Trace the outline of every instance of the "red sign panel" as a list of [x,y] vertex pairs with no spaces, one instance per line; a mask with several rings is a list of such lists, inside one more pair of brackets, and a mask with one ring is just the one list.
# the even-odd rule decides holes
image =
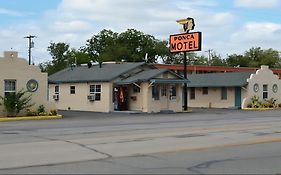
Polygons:
[[201,51],[201,43],[202,33],[200,32],[191,32],[193,33],[178,34],[174,35],[170,35],[170,51],[171,53],[182,52],[199,51]]

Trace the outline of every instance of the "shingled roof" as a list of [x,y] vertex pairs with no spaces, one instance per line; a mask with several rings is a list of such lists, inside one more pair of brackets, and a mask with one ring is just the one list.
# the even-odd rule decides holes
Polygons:
[[241,87],[247,84],[247,78],[250,78],[250,75],[254,73],[255,72],[233,72],[231,73],[217,73],[197,74],[192,74],[187,76],[188,80],[190,80],[190,83],[188,83],[188,87]]
[[[116,83],[119,84],[129,84],[137,82],[143,82],[150,81],[157,82],[161,81],[163,83],[181,83],[190,82],[179,75],[169,70],[165,69],[152,69],[150,70],[146,70],[135,75],[126,79],[122,80]],[[162,78],[158,79],[157,77],[162,74],[168,72],[176,76],[174,77],[178,77],[173,79],[171,78]]]
[[56,73],[52,75],[50,75],[48,79],[49,83],[70,83],[91,82],[109,82],[113,80],[123,74],[145,64],[147,64],[143,62],[138,62],[140,63],[125,63],[115,64],[111,63],[107,64],[102,64],[101,68],[99,65],[94,65],[90,68],[87,67],[89,66],[80,66],[71,68],[67,68]]

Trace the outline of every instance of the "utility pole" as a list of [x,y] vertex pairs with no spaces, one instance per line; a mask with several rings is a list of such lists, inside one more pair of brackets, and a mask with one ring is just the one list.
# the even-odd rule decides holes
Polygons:
[[211,57],[211,53],[213,50],[214,49],[210,49],[204,52],[208,52],[208,66],[210,66]]
[[24,38],[28,38],[29,40],[28,49],[29,47],[29,65],[31,65],[31,48],[35,47],[34,46],[34,41],[33,43],[32,38],[33,38],[37,37],[33,35],[27,35],[29,36],[25,36]]

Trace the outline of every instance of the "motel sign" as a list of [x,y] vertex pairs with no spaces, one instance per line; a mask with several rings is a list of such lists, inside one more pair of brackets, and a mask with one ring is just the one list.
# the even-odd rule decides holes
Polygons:
[[200,32],[192,32],[194,33],[190,33],[180,34],[170,35],[170,52],[173,53],[182,52],[199,51],[201,50],[201,39],[202,33]]

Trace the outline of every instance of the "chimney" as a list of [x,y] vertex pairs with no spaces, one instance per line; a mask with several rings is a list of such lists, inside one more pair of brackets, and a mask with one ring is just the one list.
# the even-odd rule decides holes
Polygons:
[[4,58],[18,58],[18,52],[14,51],[4,51]]

